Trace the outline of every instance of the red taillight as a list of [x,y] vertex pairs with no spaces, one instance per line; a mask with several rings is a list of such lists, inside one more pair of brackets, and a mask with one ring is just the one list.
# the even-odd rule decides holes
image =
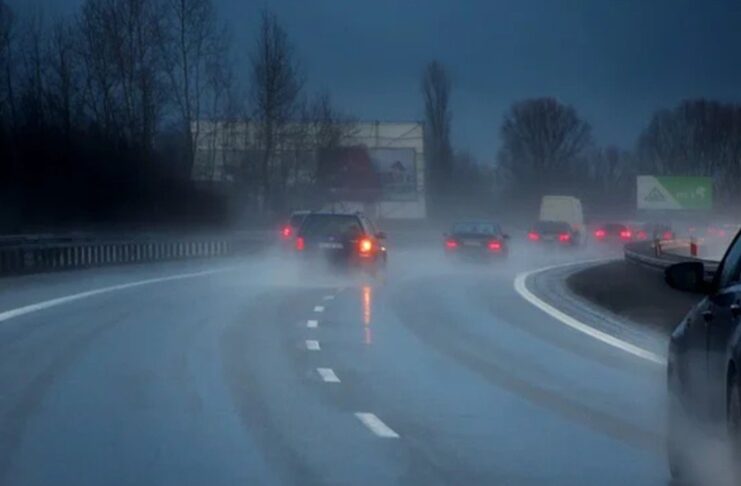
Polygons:
[[620,231],[620,237],[625,240],[628,240],[632,238],[632,232],[629,230],[624,230]]
[[496,240],[493,240],[489,242],[488,247],[489,250],[494,252],[501,251],[502,247],[502,245],[500,241]]
[[673,233],[669,231],[665,232],[664,232],[662,236],[662,239],[666,240],[670,240],[673,239]]
[[528,239],[532,241],[537,241],[540,239],[540,235],[536,232],[529,232],[528,235]]
[[281,234],[283,237],[284,238],[290,238],[292,234],[292,230],[291,226],[286,226],[282,229]]
[[458,242],[454,240],[446,240],[445,245],[447,249],[456,249],[458,246]]
[[303,251],[305,247],[305,242],[303,237],[297,237],[295,241],[295,247],[297,251]]
[[368,238],[361,238],[358,243],[358,249],[361,256],[370,256],[374,248],[373,241]]
[[647,232],[642,230],[637,232],[636,237],[639,240],[646,240],[648,237]]
[[571,240],[571,235],[568,233],[563,233],[559,234],[559,241],[562,242],[567,242]]
[[605,237],[606,235],[606,234],[605,230],[601,229],[599,229],[595,231],[594,234],[596,238],[601,239]]

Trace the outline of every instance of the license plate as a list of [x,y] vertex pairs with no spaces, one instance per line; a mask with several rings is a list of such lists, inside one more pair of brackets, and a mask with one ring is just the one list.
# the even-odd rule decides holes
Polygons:
[[345,246],[341,243],[333,242],[320,242],[319,244],[319,248],[322,249],[343,249],[344,247]]
[[545,241],[551,241],[555,240],[555,236],[551,235],[547,235],[543,237],[544,242]]
[[463,243],[464,246],[473,247],[479,247],[481,246],[481,242],[473,240],[467,240],[469,241],[464,240]]

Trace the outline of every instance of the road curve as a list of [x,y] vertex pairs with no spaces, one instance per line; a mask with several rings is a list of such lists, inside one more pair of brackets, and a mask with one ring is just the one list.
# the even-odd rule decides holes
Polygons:
[[[664,380],[661,368],[571,329],[524,300],[512,287],[516,273],[549,263],[515,255],[508,263],[479,269],[440,263],[439,251],[393,252],[386,281],[327,275],[308,275],[281,254],[220,261],[138,266],[24,277],[0,280],[0,360],[0,484],[90,484],[413,484],[668,484],[663,447]],[[74,294],[80,297],[37,305]]]

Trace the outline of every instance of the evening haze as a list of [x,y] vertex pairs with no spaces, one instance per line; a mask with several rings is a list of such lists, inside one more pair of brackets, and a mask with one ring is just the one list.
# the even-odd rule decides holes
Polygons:
[[[267,7],[277,14],[297,48],[311,91],[327,90],[340,109],[362,120],[421,120],[423,104],[419,89],[421,71],[427,62],[436,58],[449,67],[453,77],[453,142],[456,148],[470,150],[481,162],[493,162],[498,148],[499,128],[504,112],[515,101],[530,97],[553,96],[573,106],[591,123],[597,144],[615,144],[629,149],[655,109],[674,106],[685,98],[701,97],[738,102],[741,83],[741,61],[737,46],[741,46],[741,2],[726,0],[699,2],[686,0],[636,1],[591,0],[551,1],[395,1],[282,0],[255,2],[236,0],[214,0],[232,35],[236,75],[244,82],[249,72],[248,55],[254,44],[260,9]],[[7,2],[15,11],[37,6],[53,15],[75,11],[81,0],[11,0]]]

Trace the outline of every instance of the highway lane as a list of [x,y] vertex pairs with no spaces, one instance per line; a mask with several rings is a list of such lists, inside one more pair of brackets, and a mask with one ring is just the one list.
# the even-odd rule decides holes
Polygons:
[[438,250],[400,251],[391,254],[391,269],[386,283],[344,276],[318,275],[307,277],[282,256],[268,255],[223,261],[105,269],[3,281],[14,292],[0,297],[0,311],[77,292],[135,281],[187,273],[212,272],[101,293],[0,321],[0,480],[2,484],[627,484],[668,484],[663,452],[664,370],[571,330],[524,301],[511,287],[516,272],[548,263],[522,255],[503,265],[482,269],[440,263]]

